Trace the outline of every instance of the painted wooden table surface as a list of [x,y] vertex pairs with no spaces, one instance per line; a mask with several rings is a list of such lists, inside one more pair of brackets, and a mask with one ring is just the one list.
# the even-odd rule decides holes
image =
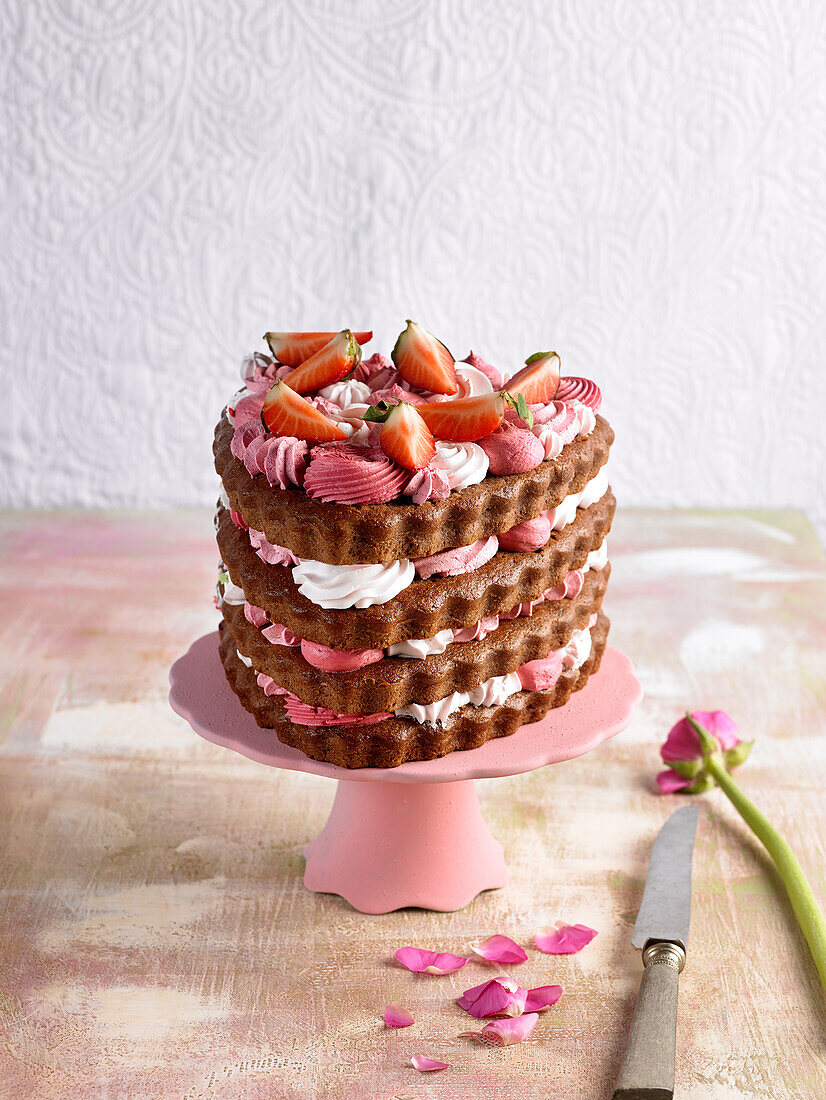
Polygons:
[[[320,829],[332,800],[333,782],[309,775],[273,771],[201,740],[167,707],[167,668],[195,638],[216,626],[211,600],[216,558],[209,514],[5,514],[2,518],[2,747],[0,751],[0,1008],[3,1030],[0,1096],[18,1097],[520,1098],[542,1096],[595,1099],[609,1095],[620,1063],[641,970],[630,941],[652,837],[667,814],[684,800],[654,794],[658,744],[684,707],[727,709],[757,743],[741,782],[793,842],[822,899],[826,888],[826,772],[826,562],[808,522],[798,513],[625,512],[619,514],[610,538],[612,642],[631,655],[648,696],[626,732],[586,757],[526,775],[481,783],[485,817],[506,848],[511,881],[452,915],[407,910],[381,917],[362,916],[337,897],[311,894],[303,889],[301,847]],[[780,887],[767,862],[718,791],[701,797],[691,950],[682,982],[677,1094],[686,1099],[826,1097],[826,1003]],[[580,955],[557,959],[529,949],[529,961],[514,970],[523,985],[559,983],[565,992],[525,1045],[494,1051],[460,1037],[470,1022],[453,999],[488,973],[474,963],[450,978],[417,977],[391,965],[393,951],[404,943],[464,952],[472,941],[500,930],[528,945],[533,933],[561,919],[589,924],[600,934]],[[380,1017],[388,1001],[408,1006],[418,1023],[403,1031],[385,1032]],[[417,1051],[452,1063],[444,1073],[420,1076],[408,1063]]]

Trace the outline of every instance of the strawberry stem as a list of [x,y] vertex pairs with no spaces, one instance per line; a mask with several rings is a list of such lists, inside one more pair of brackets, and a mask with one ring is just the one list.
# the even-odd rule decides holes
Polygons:
[[526,421],[528,428],[531,428],[533,424],[533,414],[523,394],[519,393],[515,398],[508,391],[502,390],[502,395],[508,404],[514,408],[520,418]]
[[362,416],[363,421],[384,423],[394,407],[400,404],[409,404],[403,401],[395,402],[388,402],[383,399],[376,404],[369,407]]

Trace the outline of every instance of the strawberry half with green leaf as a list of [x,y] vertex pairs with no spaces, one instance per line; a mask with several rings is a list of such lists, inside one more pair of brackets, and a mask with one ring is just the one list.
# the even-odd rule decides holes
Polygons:
[[341,380],[355,368],[361,359],[361,348],[353,334],[348,328],[338,333],[325,345],[288,375],[285,380],[288,386],[298,393],[316,392],[320,389]]
[[539,403],[546,404],[554,398],[559,387],[561,368],[560,358],[556,352],[547,352],[533,354],[527,359],[524,367],[505,382],[508,391],[514,395],[522,394],[528,403]]
[[436,438],[459,442],[476,441],[492,433],[503,420],[506,400],[503,394],[494,392],[442,402],[430,402],[417,406],[417,411]]
[[391,353],[392,360],[403,379],[411,385],[433,393],[454,394],[458,389],[453,356],[444,345],[415,322],[408,320],[406,329],[400,334]]
[[315,442],[325,442],[347,440],[347,435],[341,428],[282,381],[277,381],[267,393],[262,410],[262,421],[269,432],[283,436],[293,436],[303,440]]
[[435,453],[435,442],[430,430],[414,406],[404,401],[391,405],[382,400],[376,405],[371,407],[365,412],[363,420],[371,422],[384,422],[380,435],[380,445],[385,454],[407,469],[418,470],[428,465]]
[[[267,332],[264,337],[267,342],[274,357],[282,364],[296,367],[324,348],[337,334],[333,332],[303,332],[283,333]],[[373,334],[370,330],[352,334],[360,346],[371,340]]]

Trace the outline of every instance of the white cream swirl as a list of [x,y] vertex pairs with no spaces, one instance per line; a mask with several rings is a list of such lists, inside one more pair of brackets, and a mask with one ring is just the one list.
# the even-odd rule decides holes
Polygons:
[[592,636],[590,630],[587,626],[575,632],[565,647],[559,652],[562,659],[563,667],[566,671],[578,670],[590,656],[592,645]]
[[252,660],[247,656],[241,653],[240,649],[236,649],[237,656],[240,661],[248,668],[252,668]]
[[605,537],[600,547],[590,552],[583,567],[583,573],[592,570],[600,570],[607,564],[608,558],[608,541]]
[[244,590],[239,586],[235,585],[227,572],[227,582],[224,586],[224,589],[221,598],[221,602],[226,603],[232,606],[243,605],[246,601]]
[[410,703],[394,712],[399,717],[409,717],[421,724],[442,724],[461,707],[468,704],[479,706],[501,705],[511,695],[523,689],[517,673],[509,673],[504,675],[492,677],[481,684],[471,692],[454,692],[440,700],[427,704]]
[[470,702],[470,695],[465,692],[454,692],[442,699],[430,704],[411,703],[396,710],[395,715],[399,717],[410,717],[420,724],[426,724],[441,725],[460,708]]
[[470,693],[470,702],[476,706],[490,706],[503,704],[509,696],[522,690],[521,682],[517,673],[513,672],[507,674],[493,677],[482,683]]
[[317,392],[320,396],[339,405],[344,410],[355,404],[370,403],[372,392],[367,384],[354,379],[349,379],[328,385]]
[[429,638],[419,639],[410,639],[390,645],[387,650],[388,655],[416,659],[423,659],[430,655],[442,654],[453,641],[453,630],[448,628]]
[[596,427],[596,416],[592,408],[574,397],[573,399],[567,399],[566,403],[571,405],[576,411],[580,427],[579,426],[578,437],[584,437],[590,435]]
[[327,411],[327,415],[335,422],[348,437],[348,442],[355,444],[367,444],[371,437],[371,424],[364,421],[362,417],[370,406],[365,403],[353,403],[344,408],[336,407]]
[[489,468],[488,458],[484,450],[476,444],[471,442],[458,443],[439,440],[436,443],[436,452],[430,465],[442,471],[446,475],[451,490],[477,484],[484,480]]
[[577,507],[586,508],[600,500],[608,490],[609,486],[606,468],[603,466],[595,477],[578,493],[569,494],[556,508],[550,509],[545,513],[548,517],[553,531],[559,531],[575,520]]
[[410,585],[416,577],[414,564],[407,558],[385,563],[334,565],[309,559],[300,559],[292,571],[294,580],[300,592],[315,604],[326,609],[363,608],[386,603]]
[[441,394],[430,394],[428,400],[432,402],[448,401],[471,396],[477,396],[493,392],[493,386],[490,380],[481,370],[468,364],[456,364],[455,373],[458,386],[457,392],[451,395]]
[[[502,705],[510,696],[522,690],[522,685],[517,671],[486,680],[471,692],[454,692],[440,700],[429,704],[410,703],[394,712],[397,717],[409,717],[421,724],[439,725],[444,723],[463,705],[485,706]],[[590,655],[592,644],[590,626],[574,632],[566,645],[555,651],[559,656],[566,671],[579,669]]]

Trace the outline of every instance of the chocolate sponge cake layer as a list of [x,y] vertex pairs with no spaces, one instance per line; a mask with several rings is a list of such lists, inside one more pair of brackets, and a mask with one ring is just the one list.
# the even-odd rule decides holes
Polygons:
[[347,768],[377,767],[392,768],[406,762],[439,757],[453,751],[475,748],[489,740],[511,734],[523,724],[538,721],[552,708],[563,706],[574,692],[583,687],[591,674],[597,671],[605,648],[610,622],[601,612],[592,632],[592,652],[579,670],[564,673],[552,688],[545,691],[521,691],[513,694],[502,705],[477,707],[468,704],[459,708],[445,725],[420,724],[409,718],[393,717],[371,725],[312,727],[295,724],[287,718],[281,696],[265,696],[257,683],[255,673],[237,658],[235,640],[225,624],[221,624],[220,652],[229,683],[246,709],[251,712],[259,726],[272,729],[282,743],[299,749],[309,757]]
[[231,454],[233,427],[224,416],[217,425],[213,448],[216,468],[233,509],[239,512],[250,527],[263,532],[269,541],[290,548],[296,556],[334,564],[381,562],[428,556],[448,548],[469,545],[481,538],[501,533],[558,505],[570,494],[581,491],[605,463],[615,434],[606,420],[597,415],[595,431],[566,445],[557,459],[545,461],[527,473],[504,476],[488,475],[481,483],[451,492],[447,499],[414,504],[405,499],[385,504],[345,505],[314,500],[301,490],[271,487],[262,473],[252,478],[243,463]]
[[380,661],[352,671],[328,672],[315,667],[304,658],[300,648],[269,643],[259,630],[246,619],[242,605],[223,605],[224,621],[240,652],[251,659],[254,670],[270,675],[275,682],[312,706],[324,706],[341,713],[372,713],[395,710],[411,702],[430,704],[456,691],[471,691],[486,679],[514,671],[527,662],[546,657],[548,653],[564,646],[575,631],[586,627],[592,614],[600,609],[610,574],[609,564],[602,569],[587,572],[581,592],[574,598],[543,602],[533,609],[532,616],[506,620],[485,637],[469,642],[453,642],[441,653],[416,659],[387,655]]
[[547,545],[536,552],[498,552],[478,570],[458,576],[417,579],[389,601],[366,608],[324,609],[313,603],[298,590],[288,566],[265,564],[254,552],[247,533],[234,525],[225,508],[218,509],[217,538],[220,552],[234,583],[242,587],[248,601],[263,609],[272,621],[286,625],[296,636],[338,649],[381,648],[413,638],[429,638],[444,629],[473,626],[485,616],[504,613],[521,603],[537,599],[547,588],[559,585],[569,571],[583,567],[590,552],[600,547],[611,526],[616,502],[610,490],[590,507],[578,510],[575,519],[560,531],[553,532]]

